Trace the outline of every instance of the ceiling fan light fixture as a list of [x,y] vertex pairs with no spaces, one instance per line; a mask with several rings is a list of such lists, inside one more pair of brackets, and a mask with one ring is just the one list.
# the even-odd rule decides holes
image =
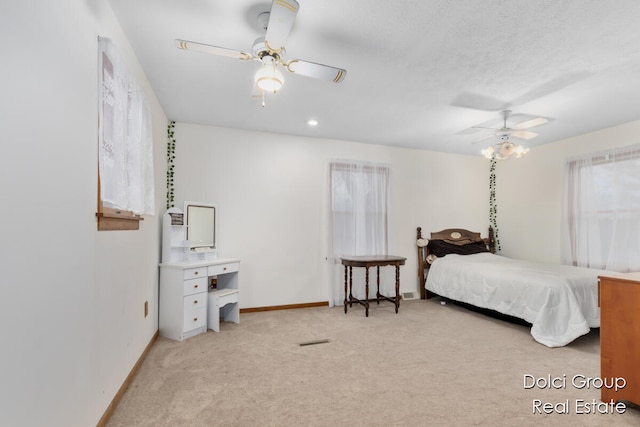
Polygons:
[[508,141],[506,141],[501,144],[499,151],[500,155],[506,158],[510,156],[514,152],[515,148],[514,144]]
[[516,146],[514,150],[514,152],[516,156],[516,158],[521,158],[521,157],[529,152],[529,148],[525,148],[522,146]]
[[509,159],[512,155],[516,158],[520,158],[529,152],[529,148],[526,148],[520,145],[516,145],[507,140],[496,145],[499,147],[497,150],[493,147],[489,147],[485,149],[481,150],[481,154],[486,158],[490,160],[494,159],[499,160],[504,160]]
[[494,152],[495,151],[493,147],[489,147],[482,150],[481,151],[482,155],[486,158],[490,160],[493,158]]
[[284,82],[284,78],[281,72],[277,69],[275,59],[270,56],[264,56],[262,59],[263,64],[257,72],[255,76],[255,82],[259,89],[265,92],[270,92],[275,93],[282,88]]

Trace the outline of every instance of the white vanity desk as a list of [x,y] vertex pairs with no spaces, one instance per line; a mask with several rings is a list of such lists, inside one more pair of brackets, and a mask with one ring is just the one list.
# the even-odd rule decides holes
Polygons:
[[[159,335],[180,341],[205,332],[209,329],[219,332],[219,326],[221,310],[225,321],[239,323],[239,306],[238,299],[239,295],[238,276],[240,260],[232,258],[217,258],[193,261],[160,263],[159,315]],[[209,289],[210,278],[217,277],[217,289]]]

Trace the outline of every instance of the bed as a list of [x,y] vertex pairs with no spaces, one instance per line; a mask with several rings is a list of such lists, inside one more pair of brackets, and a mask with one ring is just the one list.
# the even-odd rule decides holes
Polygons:
[[577,338],[600,326],[598,299],[598,276],[612,273],[599,270],[563,265],[540,263],[512,259],[495,254],[491,228],[487,238],[481,238],[480,233],[462,229],[449,229],[431,233],[429,239],[423,238],[420,226],[417,230],[417,241],[421,287],[421,298],[441,297],[523,320],[531,325],[531,335],[538,342],[549,347],[565,346]]

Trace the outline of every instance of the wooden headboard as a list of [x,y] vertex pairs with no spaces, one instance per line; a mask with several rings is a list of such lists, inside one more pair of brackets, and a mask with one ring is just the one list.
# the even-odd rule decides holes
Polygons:
[[[430,233],[429,240],[464,241],[474,241],[483,240],[490,253],[495,253],[495,244],[493,230],[490,226],[488,230],[488,238],[482,238],[480,232],[474,232],[464,229],[452,228]],[[429,254],[429,247],[417,243],[418,259],[418,274],[421,299],[426,299],[431,298],[432,294],[426,290],[425,286],[426,280],[426,273],[430,266],[426,259]],[[421,227],[417,227],[416,243],[424,238]]]

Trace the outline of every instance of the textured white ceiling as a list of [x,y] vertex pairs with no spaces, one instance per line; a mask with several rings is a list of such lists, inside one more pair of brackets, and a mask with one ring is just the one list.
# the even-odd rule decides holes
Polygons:
[[[500,110],[550,118],[547,124],[531,129],[540,136],[523,144],[530,147],[640,119],[640,1],[636,0],[347,0],[299,0],[300,8],[286,46],[288,56],[347,69],[347,78],[338,85],[286,73],[284,89],[267,98],[266,108],[249,97],[258,63],[176,49],[174,39],[179,38],[249,52],[255,39],[261,35],[256,20],[259,12],[271,9],[269,0],[109,0],[169,119],[176,121],[449,152],[474,154],[496,141],[492,138],[474,144],[484,134],[467,131],[471,127],[499,117]],[[305,122],[314,117],[321,123],[312,129]]]

